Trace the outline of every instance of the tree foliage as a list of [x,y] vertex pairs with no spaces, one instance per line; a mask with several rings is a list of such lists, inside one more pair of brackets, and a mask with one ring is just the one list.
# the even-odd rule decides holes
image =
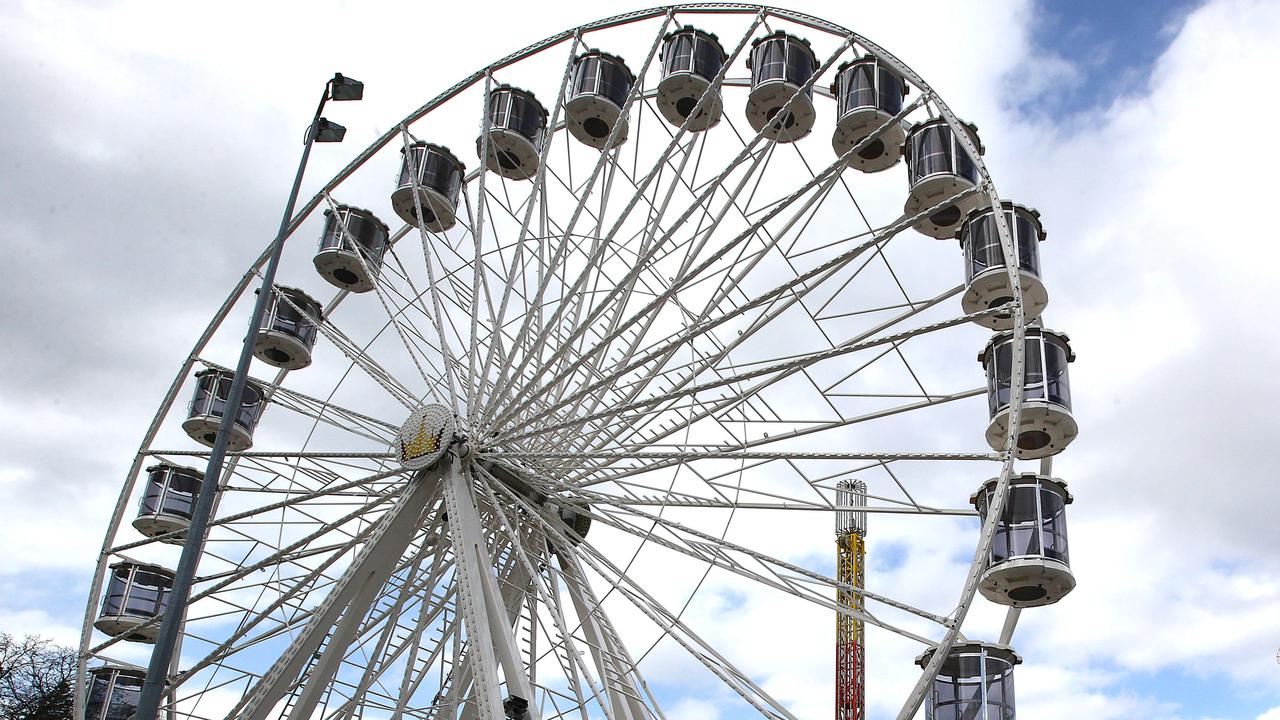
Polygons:
[[31,635],[20,639],[0,632],[0,718],[7,720],[71,720],[73,712],[74,682],[77,662],[74,651],[69,648],[53,645],[50,640]]

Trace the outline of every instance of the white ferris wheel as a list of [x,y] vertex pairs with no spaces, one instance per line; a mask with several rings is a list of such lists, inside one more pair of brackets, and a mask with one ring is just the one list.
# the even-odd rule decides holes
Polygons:
[[[1076,435],[1067,381],[1068,339],[1041,324],[1049,294],[1040,278],[1038,213],[997,197],[974,126],[962,122],[922,78],[871,39],[813,16],[753,5],[707,3],[632,12],[565,31],[476,71],[408,116],[352,160],[293,216],[278,276],[227,455],[188,606],[171,609],[166,595],[232,383],[231,361],[219,354],[240,339],[239,315],[270,254],[264,250],[215,314],[170,387],[127,475],[99,557],[84,624],[77,718],[121,720],[132,715],[144,675],[127,648],[154,641],[164,615],[179,611],[178,651],[163,682],[165,718],[602,718],[636,720],[667,717],[671,668],[705,676],[734,717],[796,717],[728,647],[709,607],[733,624],[723,598],[765,595],[787,615],[742,629],[784,661],[796,638],[788,616],[856,621],[874,657],[878,640],[915,643],[920,667],[897,717],[1014,718],[1012,637],[1020,609],[1054,603],[1073,588],[1063,514],[1070,497],[1049,463]],[[913,597],[878,589],[874,572],[855,585],[801,549],[829,539],[834,515],[858,512],[858,524],[930,534],[954,516],[974,516],[970,567],[940,606],[934,589]],[[1001,637],[967,637],[962,628],[977,595],[1010,608]]]

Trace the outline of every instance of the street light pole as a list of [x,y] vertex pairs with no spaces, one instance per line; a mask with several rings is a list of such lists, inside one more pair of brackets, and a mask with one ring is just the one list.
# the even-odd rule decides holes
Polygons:
[[312,122],[306,133],[304,149],[255,304],[226,403],[188,529],[182,551],[138,702],[134,720],[159,720],[159,707],[168,676],[178,635],[185,616],[190,593],[223,469],[232,424],[240,413],[243,393],[254,352],[254,344],[272,292],[276,273],[313,142],[340,141],[344,129],[323,119],[321,115],[328,100],[359,100],[364,86],[337,73],[326,85]]

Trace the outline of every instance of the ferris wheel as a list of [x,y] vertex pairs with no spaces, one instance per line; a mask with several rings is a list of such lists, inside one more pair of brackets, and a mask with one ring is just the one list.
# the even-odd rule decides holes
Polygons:
[[[977,128],[961,121],[921,77],[870,39],[818,18],[763,6],[715,3],[666,7],[609,18],[559,33],[470,75],[409,115],[356,157],[294,216],[267,314],[254,339],[255,365],[230,432],[228,458],[161,705],[168,718],[664,718],[682,681],[727,704],[729,717],[795,718],[794,699],[779,697],[743,646],[767,647],[783,663],[797,641],[790,617],[844,618],[864,628],[870,663],[878,642],[913,644],[920,677],[895,705],[905,720],[926,703],[933,718],[1014,717],[1012,638],[1021,609],[1054,603],[1072,589],[1064,514],[1071,497],[1050,462],[1076,435],[1067,376],[1069,339],[1041,324],[1048,299],[1038,253],[1046,232],[1035,210],[1000,199],[984,165]],[[82,641],[78,718],[129,718],[144,678],[136,649],[156,640],[178,554],[233,382],[221,349],[234,345],[265,251],[220,306],[165,396],[122,487],[92,583]],[[933,582],[878,589],[875,571],[852,583],[811,554],[839,514],[857,513],[859,525],[927,535],[971,516],[970,565],[943,594]],[[977,595],[1009,609],[1000,637],[968,638],[962,628]],[[743,605],[760,596],[784,615],[730,631]],[[863,705],[837,709],[837,718],[863,717]]]

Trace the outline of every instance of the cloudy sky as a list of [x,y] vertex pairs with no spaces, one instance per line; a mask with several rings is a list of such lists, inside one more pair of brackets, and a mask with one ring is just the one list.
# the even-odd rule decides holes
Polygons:
[[[1280,3],[1245,0],[1160,3],[913,3],[911,12],[860,3],[812,2],[792,7],[852,28],[896,52],[984,133],[988,164],[1003,196],[1033,199],[1047,220],[1053,325],[1069,331],[1081,360],[1071,370],[1082,437],[1054,466],[1076,495],[1071,522],[1076,592],[1050,611],[1023,616],[1018,649],[1032,661],[1018,672],[1020,710],[1029,718],[1280,720],[1280,421],[1280,347],[1274,315],[1280,307],[1280,233],[1270,222],[1280,144],[1263,136],[1280,112],[1272,86],[1280,61]],[[193,338],[276,225],[316,93],[335,69],[367,82],[367,101],[341,106],[348,142],[316,150],[309,176],[313,188],[413,107],[493,59],[570,26],[633,7],[627,3],[235,3],[55,2],[0,3],[0,245],[8,259],[0,340],[0,632],[38,632],[72,645],[77,639],[94,558],[136,443]],[[714,717],[715,707],[687,698],[687,717]]]

